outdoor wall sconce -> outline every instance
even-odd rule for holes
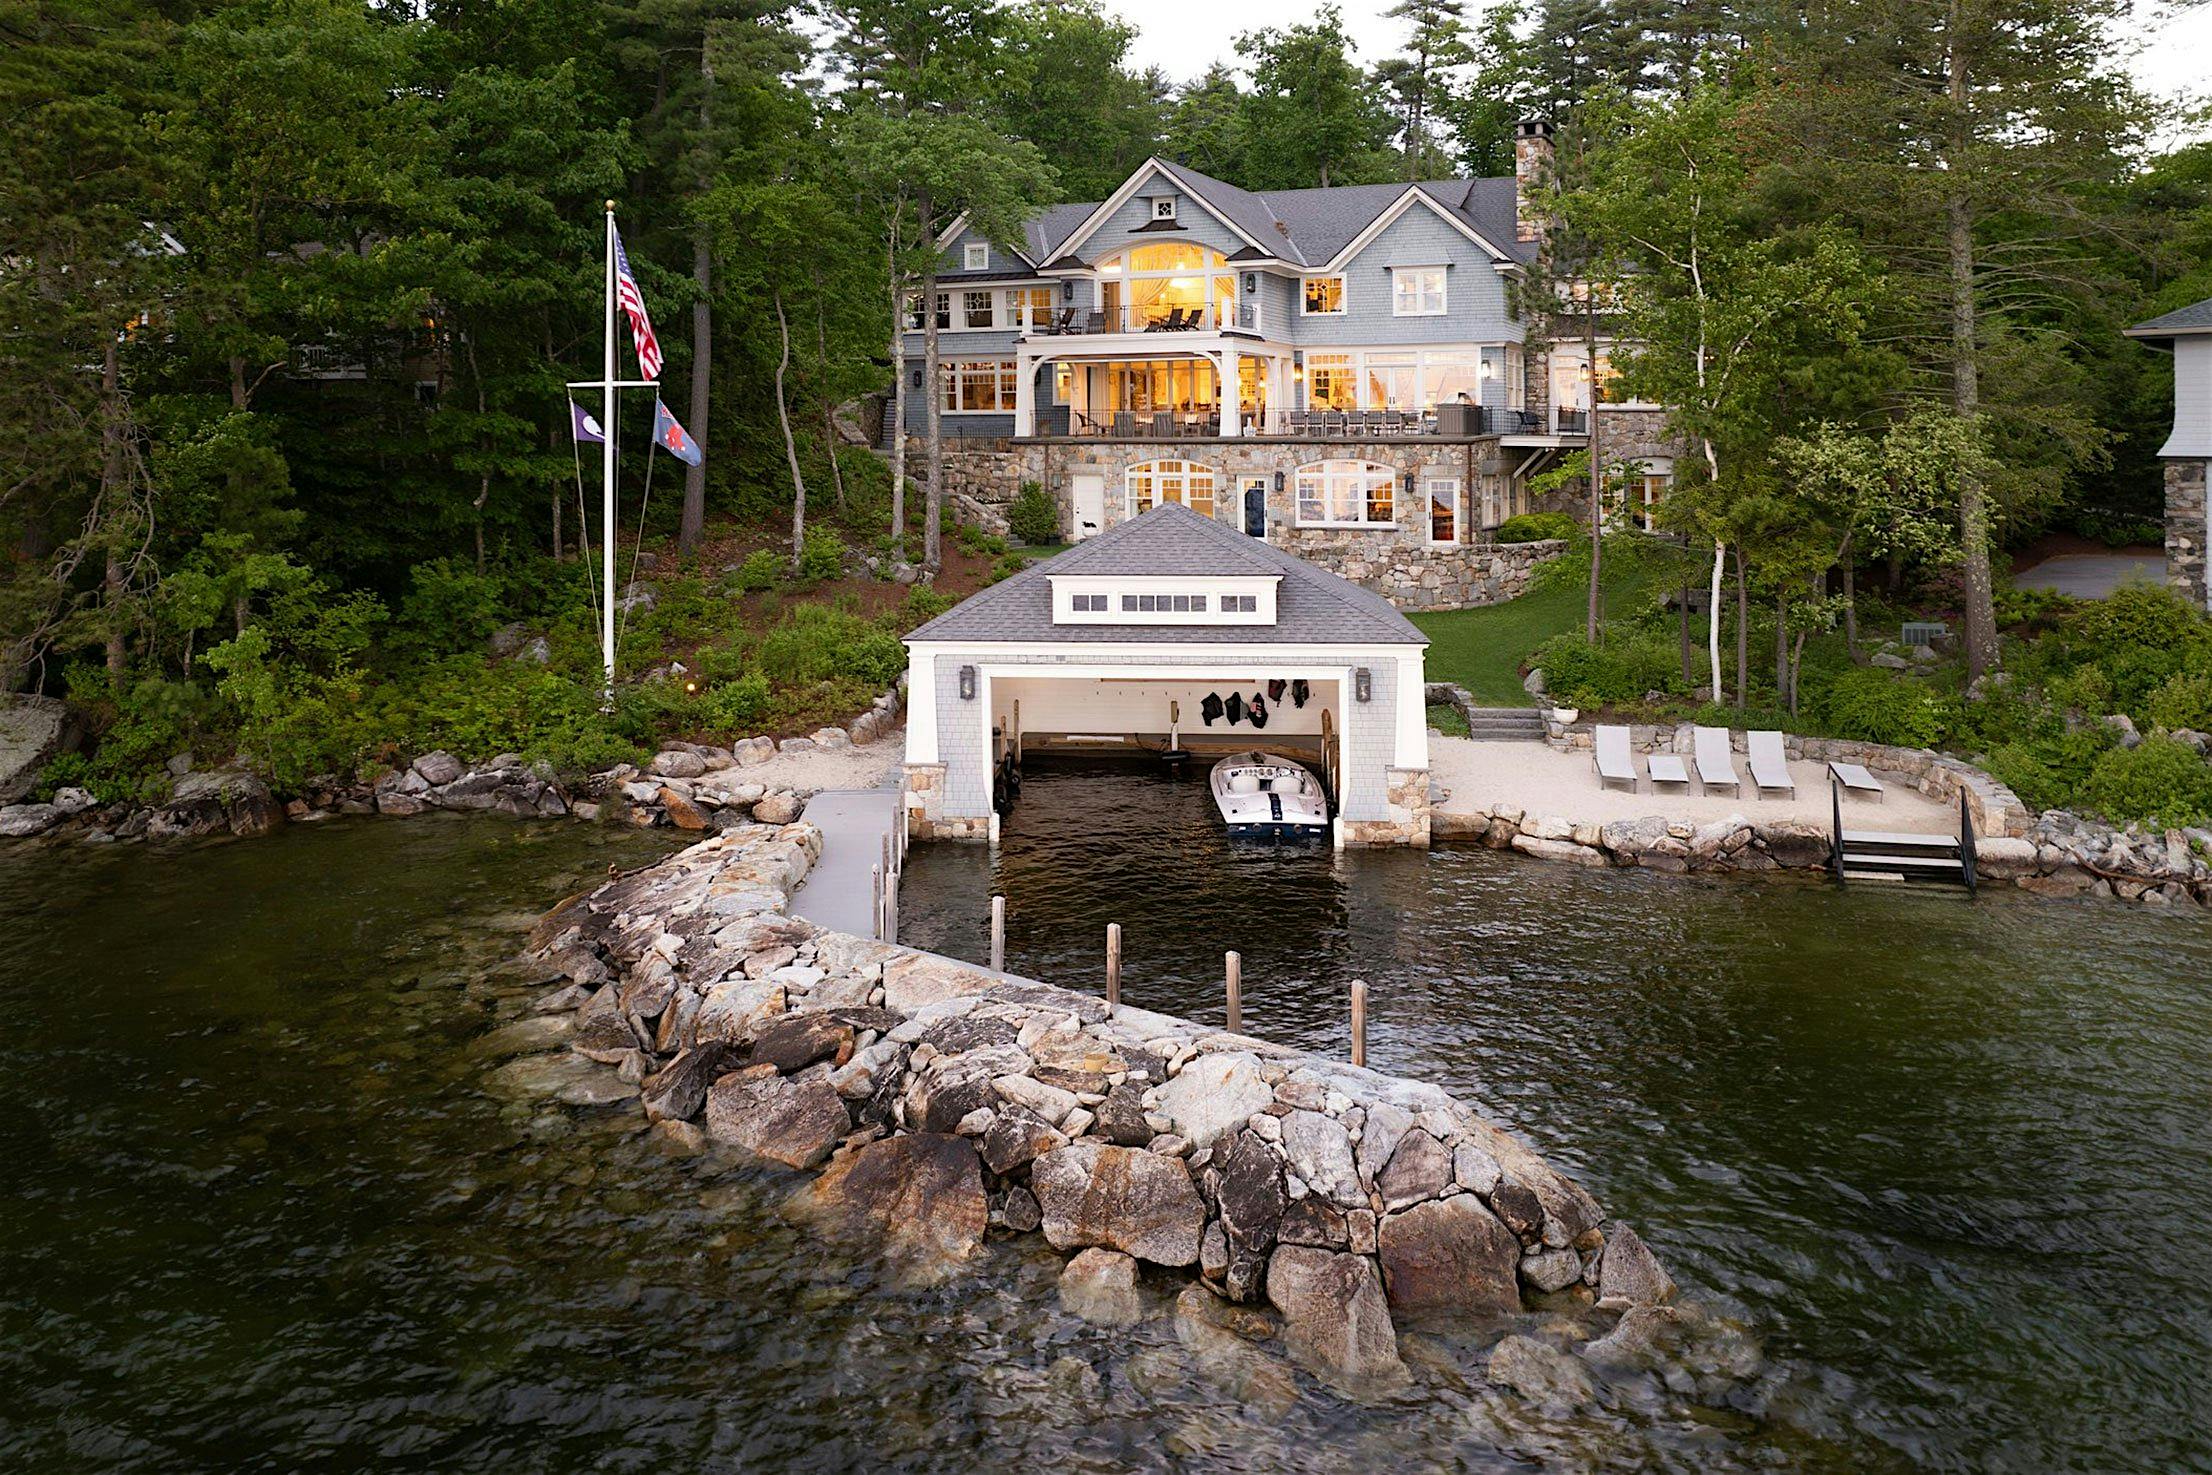
[[[1370,703],[1372,696],[1372,673],[1370,668],[1360,666],[1353,671],[1355,701],[1360,704]]]
[[[1273,474],[1273,489],[1278,493],[1283,492],[1285,485],[1285,473],[1279,470]]]
[[[977,668],[972,665],[962,665],[958,672],[958,691],[960,699],[964,701],[975,700],[977,688]]]
[[[1404,494],[1409,499],[1413,496],[1415,488],[1415,474],[1413,470],[1407,469],[1400,473],[1400,478]]]
[[[1479,363],[1479,377],[1486,379],[1494,378],[1496,374],[1496,364],[1489,356],[1483,355]]]

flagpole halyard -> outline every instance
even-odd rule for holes
[[[616,290],[616,250],[615,201],[606,201],[604,291],[602,464],[603,494],[602,566],[600,615],[603,662],[603,700],[607,711],[613,710],[616,655],[615,605],[614,582],[616,574],[616,490],[615,475],[617,407]]]

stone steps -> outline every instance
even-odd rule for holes
[[[1545,725],[1540,713],[1533,707],[1521,708],[1474,708],[1467,711],[1471,739],[1479,741],[1540,741],[1545,735]]]

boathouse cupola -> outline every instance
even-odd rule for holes
[[[1276,618],[1278,576],[1193,576],[1124,574],[1051,576],[1053,624],[1058,625],[1274,625]]]

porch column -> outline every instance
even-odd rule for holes
[[[1014,434],[1018,439],[1035,436],[1035,377],[1039,361],[1026,352],[1017,350],[1017,369]]]
[[[1242,355],[1240,351],[1232,347],[1221,351],[1217,357],[1217,396],[1221,411],[1221,432],[1224,437],[1234,438],[1241,434],[1241,416],[1239,408],[1240,389],[1239,376]]]

